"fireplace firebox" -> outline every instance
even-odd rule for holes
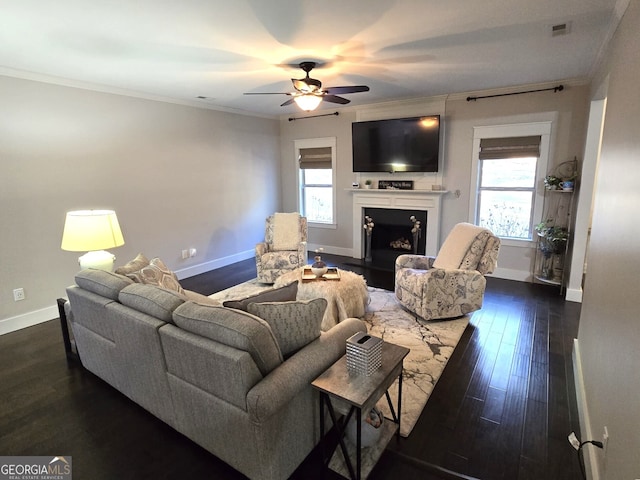
[[[396,259],[399,255],[416,253],[424,255],[426,250],[427,212],[423,210],[391,209],[383,208],[363,208],[363,226],[365,222],[364,217],[367,216],[371,218],[374,226],[371,230],[369,242],[366,234],[362,235],[367,263],[371,263],[374,268],[393,271]],[[417,225],[419,221],[419,227],[412,231]]]

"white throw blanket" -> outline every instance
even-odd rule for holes
[[[466,254],[477,235],[487,229],[468,223],[458,223],[451,231],[441,248],[433,264],[434,268],[451,269],[455,269],[459,268]]]
[[[299,224],[300,218],[299,213],[295,212],[293,213],[275,213],[273,220],[273,240],[272,249],[277,251],[284,250],[297,250],[300,239],[300,229]]]

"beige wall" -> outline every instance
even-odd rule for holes
[[[583,377],[587,422],[582,425],[583,435],[601,441],[604,426],[610,432],[606,458],[601,451],[589,450],[596,461],[593,478],[616,480],[640,478],[640,372],[640,322],[638,314],[638,304],[640,261],[640,219],[638,213],[640,198],[640,99],[638,87],[640,72],[640,1],[632,0],[612,41],[607,64],[602,67],[593,86],[594,98],[600,97],[605,86],[607,103],[600,161],[597,174],[591,239],[587,258],[588,270],[585,285],[578,341]]]
[[[465,96],[460,95],[439,105],[439,101],[420,100],[425,106],[422,114],[439,113],[444,116],[444,169],[437,177],[430,174],[411,175],[403,174],[370,176],[391,179],[412,179],[429,188],[431,183],[440,182],[451,192],[443,196],[441,242],[456,223],[469,220],[473,127],[529,122],[555,118],[552,134],[554,138],[550,169],[555,164],[575,158],[582,159],[588,114],[589,87],[585,85],[568,85],[562,93],[545,92],[496,98],[467,102]],[[351,123],[357,119],[358,111],[354,109],[340,109],[340,117],[331,116],[290,122],[284,117],[281,121],[281,149],[283,180],[283,205],[289,210],[296,210],[297,183],[293,144],[296,139],[336,136],[337,140],[338,161],[337,184],[338,225],[336,230],[309,228],[309,244],[321,245],[331,252],[352,255],[352,219],[351,195],[345,191],[358,176],[352,172]],[[529,246],[525,248],[503,246],[496,275],[517,280],[529,280],[535,251]],[[385,105],[386,110],[402,111],[402,105],[406,105],[408,116],[415,115],[415,106],[404,102],[397,102],[397,106]],[[458,198],[452,193],[459,189],[461,194]],[[359,107],[364,110],[373,107]],[[530,89],[523,85],[522,90]]]
[[[1,204],[0,331],[20,316],[43,309],[42,315],[50,315],[50,308],[73,280],[79,254],[59,250],[66,210],[92,208],[111,208],[116,210],[125,238],[125,246],[113,250],[119,265],[141,251],[148,256],[160,256],[172,269],[192,273],[203,266],[211,268],[252,255],[255,243],[263,238],[264,218],[280,206],[279,125],[277,120],[259,118],[0,76],[0,194]],[[14,303],[12,289],[25,288],[26,300]],[[197,248],[197,257],[181,260],[181,249]]]

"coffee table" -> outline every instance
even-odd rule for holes
[[[402,380],[403,361],[410,349],[383,341],[382,350],[382,366],[371,375],[350,373],[347,369],[346,354],[312,382],[312,386],[320,392],[320,431],[323,444],[323,467],[327,466],[343,475],[348,474],[352,480],[361,480],[363,471],[363,454],[361,446],[361,420],[362,412],[368,412],[382,396],[386,396],[393,419],[385,419],[381,428],[385,429],[376,445],[367,448],[364,461],[364,479],[368,476],[394,433],[399,436],[399,430],[401,418]],[[332,422],[338,433],[340,451],[326,452],[325,428],[325,407],[328,411]],[[354,414],[356,422],[356,439],[355,452],[344,442],[344,429]],[[340,404],[347,404],[349,409],[343,422],[339,422],[333,402]],[[388,389],[398,378],[397,413],[394,409]],[[352,463],[352,459],[355,454],[355,471]]]
[[[340,280],[302,281],[303,268],[298,268],[279,277],[274,284],[275,289],[289,284],[298,280],[297,300],[311,300],[317,298],[325,298],[328,303],[322,322],[321,329],[327,331],[342,320],[352,317],[359,318],[364,316],[369,297],[367,286],[363,277],[353,272],[338,269]]]

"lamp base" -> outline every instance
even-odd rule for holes
[[[102,250],[100,251],[92,251],[83,255],[78,259],[81,269],[86,269],[90,268],[102,270],[110,272],[113,271],[114,264],[116,256],[106,251]]]

